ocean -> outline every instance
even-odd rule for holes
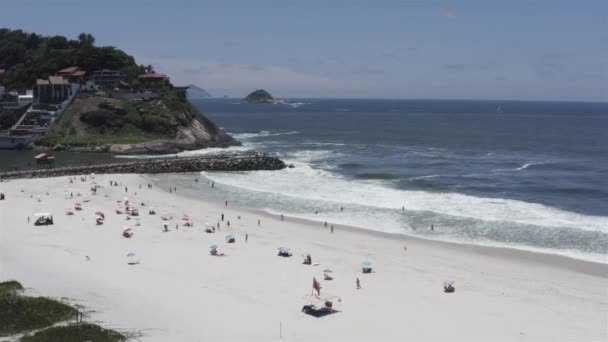
[[[608,264],[608,103],[571,103],[495,101],[293,99],[291,105],[260,105],[242,104],[234,99],[204,99],[193,102],[204,114],[242,142],[243,146],[227,149],[235,152],[258,151],[277,156],[295,167],[279,171],[237,172],[203,172],[199,183],[194,183],[191,175],[165,175],[156,177],[160,184],[175,185],[184,195],[253,208],[272,213],[341,225],[349,225],[367,229],[459,243],[513,248],[560,255]],[[224,150],[210,149],[184,152],[179,155],[213,154]],[[215,189],[211,192],[206,181],[215,182]]]

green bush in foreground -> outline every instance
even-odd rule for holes
[[[40,331],[30,336],[26,336],[22,338],[21,342],[80,342],[84,341],[105,342],[116,342],[125,341],[126,337],[115,331],[104,329],[97,325],[84,323],[79,324],[71,324],[66,326],[54,327]]]
[[[0,296],[2,296],[6,294],[14,294],[18,291],[23,289],[23,287],[19,282],[15,281],[6,281],[8,282],[4,282],[0,283]]]
[[[0,336],[4,336],[49,326],[55,323],[76,317],[76,309],[57,301],[42,297],[30,297],[22,296],[8,291],[0,294]]]

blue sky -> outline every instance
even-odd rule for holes
[[[134,55],[140,63],[153,65],[160,71],[170,75],[175,84],[197,84],[215,95],[243,96],[254,89],[263,87],[276,96],[289,97],[437,98],[608,101],[608,1],[592,0],[569,1],[515,0],[368,0],[207,0],[96,1],[48,0],[0,0],[0,26],[48,34],[58,34],[75,37],[81,32],[93,33],[98,45],[116,46]]]

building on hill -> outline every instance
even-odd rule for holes
[[[103,69],[105,70],[100,70],[92,72],[91,79],[95,85],[102,87],[110,87],[115,88],[119,86],[121,82],[125,79],[126,75],[122,72],[117,70],[111,70]]]
[[[58,104],[68,99],[71,95],[73,89],[68,80],[60,76],[49,76],[48,80],[37,79],[37,80],[33,90],[34,103],[54,104]]]
[[[164,81],[168,81],[169,77],[163,74],[157,73],[146,73],[148,74],[139,75],[138,78],[142,83],[145,86],[154,86],[161,85]]]
[[[57,76],[61,76],[68,80],[69,82],[74,83],[84,84],[86,81],[85,77],[87,72],[83,70],[76,66],[72,66],[61,70],[56,73]]]

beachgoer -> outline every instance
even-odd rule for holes
[[[281,215],[281,221],[285,220],[284,219],[284,215],[282,213]]]
[[[345,209],[341,206],[340,209],[342,211]]]
[[[30,218],[28,215],[27,220],[27,222],[30,223]]]
[[[327,228],[327,221],[324,222],[324,227]]]
[[[332,235],[334,232],[334,227],[335,226],[331,225],[330,232]]]
[[[404,211],[404,206],[402,206],[402,211]]]
[[[318,214],[318,210],[317,211],[316,209],[315,214]]]
[[[139,184],[139,189],[141,189],[141,184]]]
[[[248,234],[246,234],[245,238],[245,242],[248,242]]]
[[[259,218],[258,221],[258,226],[260,226],[261,222]]]
[[[404,251],[407,251],[407,248],[404,244]]]
[[[128,192],[128,188],[126,186],[125,188],[125,192]]]
[[[237,215],[237,219],[240,220],[241,218],[240,214],[238,217]]]
[[[219,223],[218,221],[217,226],[218,232],[220,229],[220,221]]]
[[[431,231],[434,231],[434,226],[432,223],[431,227]]]
[[[227,208],[228,204],[228,201],[225,201],[225,205]]]
[[[224,221],[224,215],[222,212],[221,217],[221,221]]]
[[[169,188],[169,192],[172,193],[172,188]]]
[[[179,228],[179,226],[176,222],[176,230],[180,229]]]
[[[230,227],[230,222],[231,221],[227,220],[227,226]]]
[[[211,187],[214,188],[214,184],[215,184],[213,181]]]
[[[359,278],[357,278],[356,281],[356,287],[357,289],[361,289],[360,282]]]

